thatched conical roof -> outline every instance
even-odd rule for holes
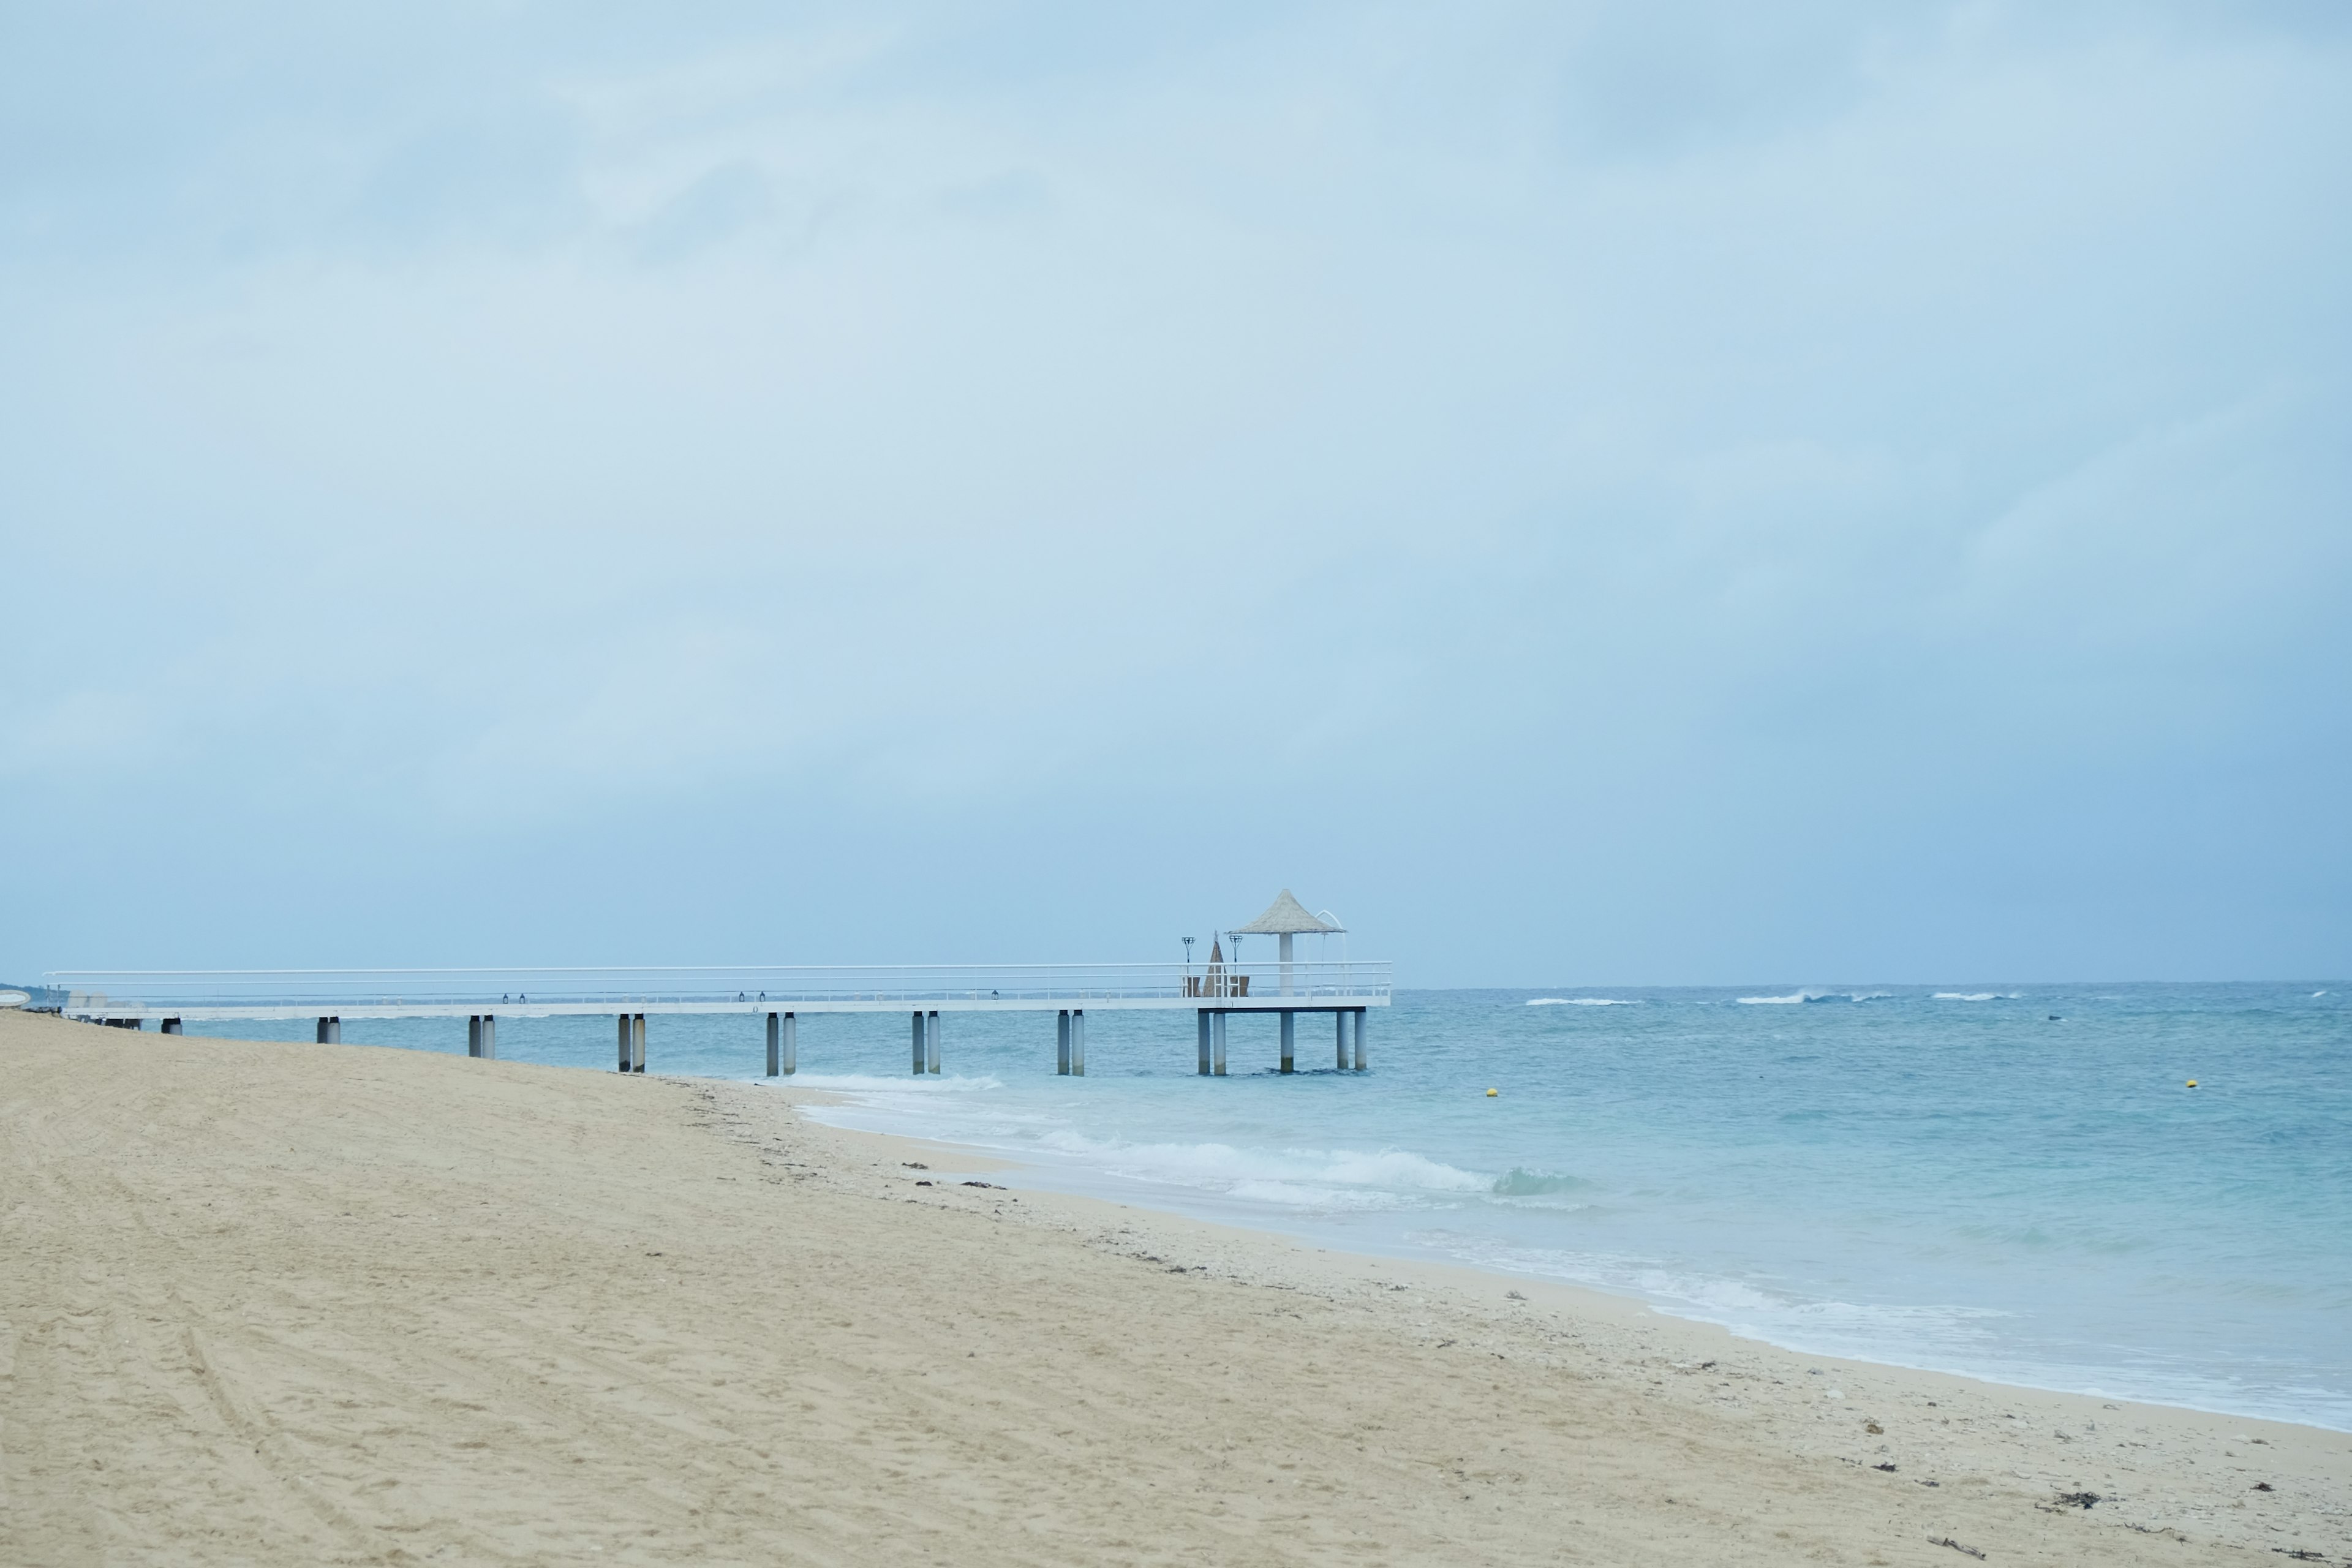
[[[1333,933],[1344,928],[1325,921],[1307,911],[1286,887],[1262,915],[1249,924],[1235,928],[1234,934],[1274,934]]]

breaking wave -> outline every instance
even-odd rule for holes
[[[1490,1190],[1495,1195],[1507,1197],[1528,1197],[1552,1194],[1584,1187],[1590,1184],[1582,1178],[1515,1166],[1511,1171],[1495,1181]]]
[[[1860,1003],[1888,998],[1892,994],[1884,991],[1853,992],[1808,989],[1783,995],[1744,996],[1736,999],[1742,1005],[1790,1005],[1832,1003]]]

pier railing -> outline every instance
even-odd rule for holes
[[[1084,1005],[1090,1003],[1263,1007],[1292,1000],[1304,1007],[1353,1001],[1386,1005],[1392,984],[1387,961],[1253,959],[1222,963],[685,967],[245,970],[241,971],[58,971],[44,976],[45,985],[64,993],[67,1016],[123,1018],[164,1016],[176,1011],[243,1014],[470,1009],[517,1013],[645,1010],[646,1006],[719,1010],[856,1005]]]

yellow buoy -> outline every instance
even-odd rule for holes
[[[2192,1089],[2198,1087],[2198,1080],[2194,1079],[2187,1080],[2186,1087]]]
[[[1490,1087],[1486,1092],[1487,1097],[1491,1098],[1498,1096],[1499,1090]]]

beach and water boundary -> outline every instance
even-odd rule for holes
[[[581,1072],[366,1047],[171,1039],[4,1016],[0,1133],[11,1167],[0,1348],[0,1526],[28,1561],[776,1561],[915,1554],[963,1562],[1344,1561],[1949,1563],[1952,1542],[2004,1562],[2240,1562],[2248,1547],[2343,1557],[2347,1442],[2339,1435],[1790,1354],[1570,1288],[1349,1255],[1090,1200],[1019,1192],[925,1145],[817,1126],[790,1106],[809,1089]]]
[[[2352,1201],[2352,1012],[2341,986],[2315,984],[1957,985],[1405,992],[1376,1021],[1371,1074],[1276,1076],[1270,1020],[1235,1022],[1233,1083],[1204,1085],[1192,1074],[1189,1018],[1098,1016],[1087,1083],[1052,1077],[1050,1034],[1033,1018],[951,1018],[941,1077],[910,1081],[893,1020],[808,1020],[798,1082],[832,1091],[813,1113],[843,1127],[954,1142],[1020,1164],[1019,1185],[1113,1199],[1355,1251],[1591,1286],[1789,1348],[2048,1388],[2345,1428],[2352,1418],[2352,1257],[2340,1224]],[[761,1072],[757,1034],[727,1018],[662,1020],[652,1045],[656,1069],[749,1080]],[[508,1058],[599,1067],[610,1050],[595,1020],[509,1018],[501,1044]],[[432,1049],[463,1048],[446,1026],[383,1023],[365,1038]]]
[[[819,1127],[791,1106],[817,1090],[583,1072],[376,1048],[174,1039],[1,1015],[0,1142],[10,1162],[0,1343],[0,1532],[28,1561],[866,1561],[899,1553],[948,1561],[1843,1561],[1947,1564],[1956,1546],[2029,1563],[2244,1561],[2244,1548],[2344,1559],[2348,1442],[2329,1431],[2019,1390],[1780,1351],[1580,1289],[1321,1249],[1088,1199],[1020,1192],[926,1145]]]

